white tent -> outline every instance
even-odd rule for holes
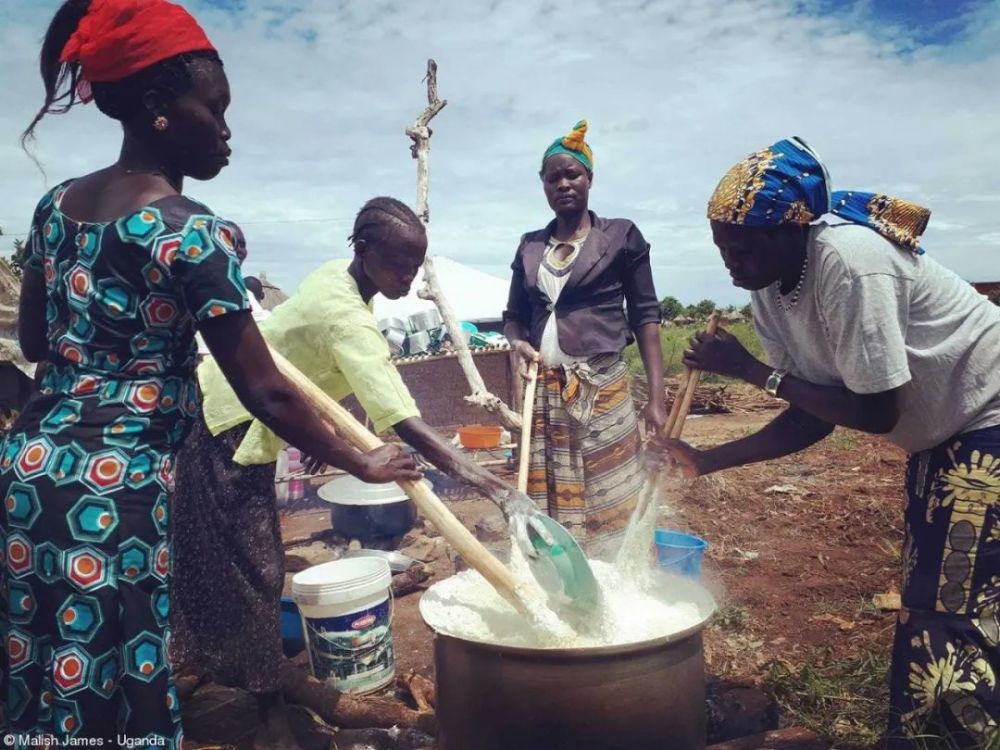
[[[475,269],[446,257],[432,256],[440,287],[459,321],[478,322],[499,321],[507,302],[509,281]],[[410,294],[397,300],[390,300],[377,294],[374,301],[375,316],[380,319],[390,317],[405,318],[417,312],[434,308],[433,302],[418,298],[417,292],[423,285],[423,272],[422,268],[412,286]]]

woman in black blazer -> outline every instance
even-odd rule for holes
[[[541,509],[568,527],[593,556],[611,553],[621,538],[641,489],[641,441],[622,351],[630,343],[637,340],[648,380],[650,399],[644,414],[649,429],[659,430],[666,421],[659,306],[652,279],[648,244],[631,220],[600,218],[587,209],[593,177],[593,155],[584,138],[588,124],[582,120],[566,137],[556,139],[544,154],[540,175],[544,191],[556,218],[544,228],[523,235],[516,254],[505,320],[505,332],[521,362],[523,372],[531,361],[539,361],[539,385],[534,405],[528,492]]]

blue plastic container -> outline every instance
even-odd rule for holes
[[[289,597],[281,597],[281,618],[280,622],[282,641],[282,649],[285,656],[290,658],[301,652],[305,647],[300,614],[295,601]]]
[[[673,530],[657,529],[654,536],[655,547],[658,563],[662,569],[692,578],[700,578],[702,560],[704,552],[708,547],[708,542],[697,536]]]

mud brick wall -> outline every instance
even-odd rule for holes
[[[465,424],[499,424],[499,420],[487,411],[467,403],[463,398],[471,392],[457,359],[452,356],[402,360],[398,365],[404,381],[414,398],[424,420],[433,427],[448,428]],[[474,352],[474,360],[488,390],[515,408],[520,402],[515,396],[518,376],[512,366],[509,349]],[[364,413],[353,396],[344,400],[344,405],[361,421],[365,420]]]

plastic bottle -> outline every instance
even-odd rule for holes
[[[305,484],[301,476],[288,481],[288,497],[289,501],[296,500],[303,498],[305,493]],[[288,474],[294,474],[302,470],[301,452],[297,449],[290,446],[287,450],[288,462]]]
[[[275,487],[276,503],[279,508],[287,505],[289,493],[287,477],[288,471],[288,456],[286,451],[283,450],[278,453],[276,464],[275,479]]]

